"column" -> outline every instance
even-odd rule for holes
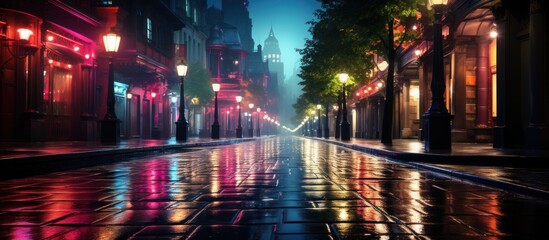
[[[477,42],[477,73],[476,90],[477,94],[476,119],[476,128],[484,128],[488,127],[488,119],[490,115],[489,110],[490,101],[489,96],[490,83],[489,78],[490,78],[489,65],[489,41],[484,38],[480,38]]]
[[[453,123],[454,130],[453,137],[456,137],[455,141],[462,141],[466,139],[466,131],[465,133],[466,125],[466,51],[467,47],[466,43],[457,42],[454,49],[454,59],[455,63],[454,76],[455,79],[453,100],[452,103],[455,116]]]
[[[493,137],[493,146],[496,148],[509,148],[521,144],[523,139],[521,114],[512,114],[523,112],[520,101],[516,101],[522,98],[520,84],[512,79],[520,79],[520,73],[516,68],[510,67],[519,64],[520,54],[519,43],[516,37],[519,27],[519,22],[514,16],[510,14],[508,9],[513,1],[503,1],[503,5],[494,7],[491,9],[496,20],[496,24],[498,33],[497,44],[497,115]]]
[[[529,78],[530,90],[530,114],[529,123],[527,128],[526,147],[536,149],[547,149],[549,146],[549,130],[547,122],[547,106],[545,104],[547,97],[545,93],[547,88],[546,70],[547,64],[545,58],[547,52],[545,44],[546,43],[545,26],[545,14],[543,8],[544,1],[540,0],[530,0],[529,48],[530,48],[529,70],[530,74]]]
[[[44,113],[42,112],[43,100],[43,87],[44,77],[43,73],[44,69],[45,45],[44,45],[46,33],[46,26],[39,20],[34,22],[40,25],[40,34],[37,34],[39,40],[35,42],[30,41],[28,45],[16,46],[21,49],[16,51],[16,55],[22,53],[23,55],[19,56],[15,56],[15,58],[19,58],[22,63],[21,73],[23,77],[24,84],[26,88],[25,93],[26,97],[25,102],[25,107],[23,112],[24,120],[24,126],[23,130],[24,138],[31,141],[41,141],[45,139],[44,126]]]

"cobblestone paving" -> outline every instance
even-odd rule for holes
[[[286,137],[161,156],[97,167],[0,182],[0,239],[273,239],[489,239],[534,238],[543,236],[549,211],[548,200],[532,198],[449,179],[382,159],[308,139]]]

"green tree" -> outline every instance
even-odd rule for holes
[[[339,73],[346,72],[351,76],[346,85],[347,90],[351,89],[357,84],[365,83],[368,79],[364,76],[372,67],[371,61],[367,61],[373,56],[364,46],[367,44],[360,43],[364,38],[357,38],[353,32],[346,31],[338,26],[339,24],[327,13],[325,9],[319,9],[315,14],[318,20],[309,22],[311,26],[309,30],[313,38],[306,40],[305,48],[297,50],[302,55],[301,62],[301,70],[298,76],[303,80],[299,83],[302,87],[303,93],[298,102],[294,106],[299,116],[303,116],[307,114],[307,109],[318,104],[326,105],[337,101],[337,97],[341,91],[341,84],[338,78]]]
[[[265,106],[266,100],[266,94],[263,85],[254,81],[252,78],[247,79],[249,80],[244,80],[242,83],[243,98],[246,103],[253,103],[256,107],[260,107]]]
[[[364,61],[370,61],[373,53],[384,56],[388,64],[385,94],[386,99],[383,119],[381,143],[392,144],[392,132],[394,101],[394,73],[397,51],[417,37],[417,32],[410,30],[413,24],[417,22],[421,15],[418,13],[424,1],[420,0],[319,0],[322,4],[322,8],[317,15],[320,20],[314,23],[313,28],[316,29],[316,25],[324,25],[331,26],[332,30],[327,35],[313,34],[314,42],[327,42],[334,44],[339,52],[326,55],[311,55],[316,58],[324,58],[324,60],[310,60],[304,63],[310,62],[317,64],[336,59],[340,61],[358,54],[363,54],[362,59],[351,58],[353,62],[344,62],[345,66],[337,66],[359,70],[354,72],[349,70],[351,75],[360,82],[365,82],[369,73],[374,65],[361,63]],[[357,64],[366,66],[360,69]],[[321,65],[315,67],[325,67]]]
[[[197,98],[199,100],[196,106],[203,106],[210,102],[214,95],[210,80],[210,75],[207,70],[203,68],[201,64],[197,63],[189,64],[187,75],[185,78],[185,102],[188,104],[193,98]]]

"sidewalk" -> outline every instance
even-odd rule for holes
[[[117,161],[126,161],[133,158],[151,155],[165,154],[174,152],[189,151],[191,148],[233,144],[241,142],[252,141],[261,138],[222,138],[218,140],[214,140],[207,138],[189,138],[187,142],[181,143],[176,141],[174,137],[167,140],[146,140],[140,139],[122,140],[118,145],[103,145],[98,142],[56,142],[34,143],[22,143],[0,142],[0,180],[25,177],[50,172],[110,163]]]
[[[417,140],[395,139],[391,146],[383,145],[377,140],[352,139],[351,141],[343,142],[334,139],[308,138],[314,140],[318,140],[386,158],[413,166],[473,182],[530,195],[534,195],[549,198],[549,170],[546,166],[549,159],[549,151],[500,150],[492,148],[491,144],[453,143],[451,151],[434,153],[425,153],[423,149],[423,143]],[[166,140],[143,140],[139,139],[122,141],[117,146],[105,146],[98,143],[80,142],[18,143],[0,143],[0,179],[16,178],[34,175],[52,171],[60,171],[72,168],[89,166],[127,160],[138,157],[182,151],[188,151],[195,147],[202,147],[231,144],[265,138],[230,138],[217,140],[192,138],[186,143],[178,143],[174,139]]]
[[[353,139],[343,142],[333,138],[327,139],[311,138],[346,147],[355,150],[386,158],[420,168],[468,181],[523,194],[539,196],[549,199],[549,154],[549,150],[538,150],[534,151],[524,150],[494,149],[490,143],[452,143],[452,150],[429,153],[424,152],[424,143],[414,139],[394,139],[392,145],[384,145],[378,140]]]

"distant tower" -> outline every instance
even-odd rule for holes
[[[263,60],[268,62],[269,70],[274,73],[278,76],[278,82],[280,87],[284,82],[284,66],[281,60],[281,52],[279,47],[279,43],[277,39],[274,34],[272,27],[271,27],[268,38],[264,42],[263,56]]]

